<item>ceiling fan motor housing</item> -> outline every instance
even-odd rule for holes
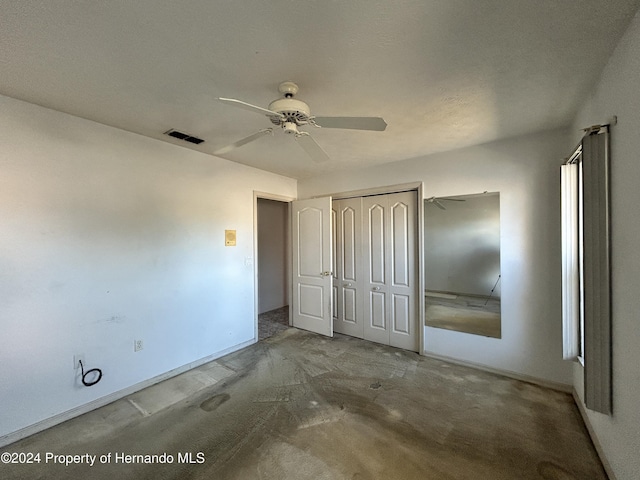
[[[282,98],[274,101],[269,104],[268,109],[275,112],[279,113],[286,118],[283,120],[275,117],[271,117],[271,120],[275,125],[279,125],[283,122],[290,122],[296,125],[303,125],[309,122],[311,114],[309,106],[305,103],[299,100],[292,98]]]

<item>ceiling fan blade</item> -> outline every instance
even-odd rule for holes
[[[330,160],[330,159],[326,153],[315,141],[309,134],[305,132],[299,135],[296,135],[296,140],[299,144],[306,152],[315,162],[322,162]]]
[[[271,128],[267,128],[259,131],[251,135],[241,139],[231,144],[221,148],[213,152],[214,155],[221,155],[226,153],[234,149],[244,145],[261,137],[267,134],[271,134],[274,130]]]
[[[264,108],[253,105],[239,100],[219,97],[218,100],[223,102],[229,105],[251,111],[255,113],[263,114],[269,117],[274,117],[280,119],[285,119],[284,115]]]
[[[315,124],[321,127],[326,128],[355,129],[360,130],[383,131],[386,129],[387,125],[383,118],[377,117],[324,117],[316,116],[314,120]]]

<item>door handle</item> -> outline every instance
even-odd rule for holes
[[[380,289],[380,287],[378,286],[374,287],[373,286],[372,291],[379,291]]]
[[[347,283],[343,284],[343,287],[351,287],[352,285],[352,283]]]
[[[322,272],[321,275],[322,276],[329,276],[333,273],[329,271],[324,271],[326,272]]]

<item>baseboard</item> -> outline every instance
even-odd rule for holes
[[[573,386],[570,384],[564,384],[526,375],[511,371],[499,369],[472,362],[465,361],[451,357],[434,354],[424,351],[423,356],[432,358],[454,364],[492,373],[510,378],[537,385],[539,386],[566,393],[573,393]]]
[[[609,480],[616,480],[616,477],[604,453],[604,451],[591,424],[584,405],[575,389],[572,389],[572,395],[577,406],[590,437],[596,451],[604,468]]]
[[[440,298],[449,299],[456,299],[459,295],[446,292],[432,291],[425,290],[425,296],[428,297]]]
[[[13,432],[0,437],[0,448],[32,435],[111,403],[139,391],[173,377],[251,345],[256,343],[256,338],[247,341],[228,348],[211,355],[174,369],[126,388],[53,416]]]

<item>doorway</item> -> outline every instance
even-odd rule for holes
[[[289,202],[267,198],[256,197],[257,227],[256,263],[257,277],[257,305],[258,311],[257,340],[263,340],[288,328],[290,323],[289,318],[289,286],[288,258],[290,249],[289,242]]]

